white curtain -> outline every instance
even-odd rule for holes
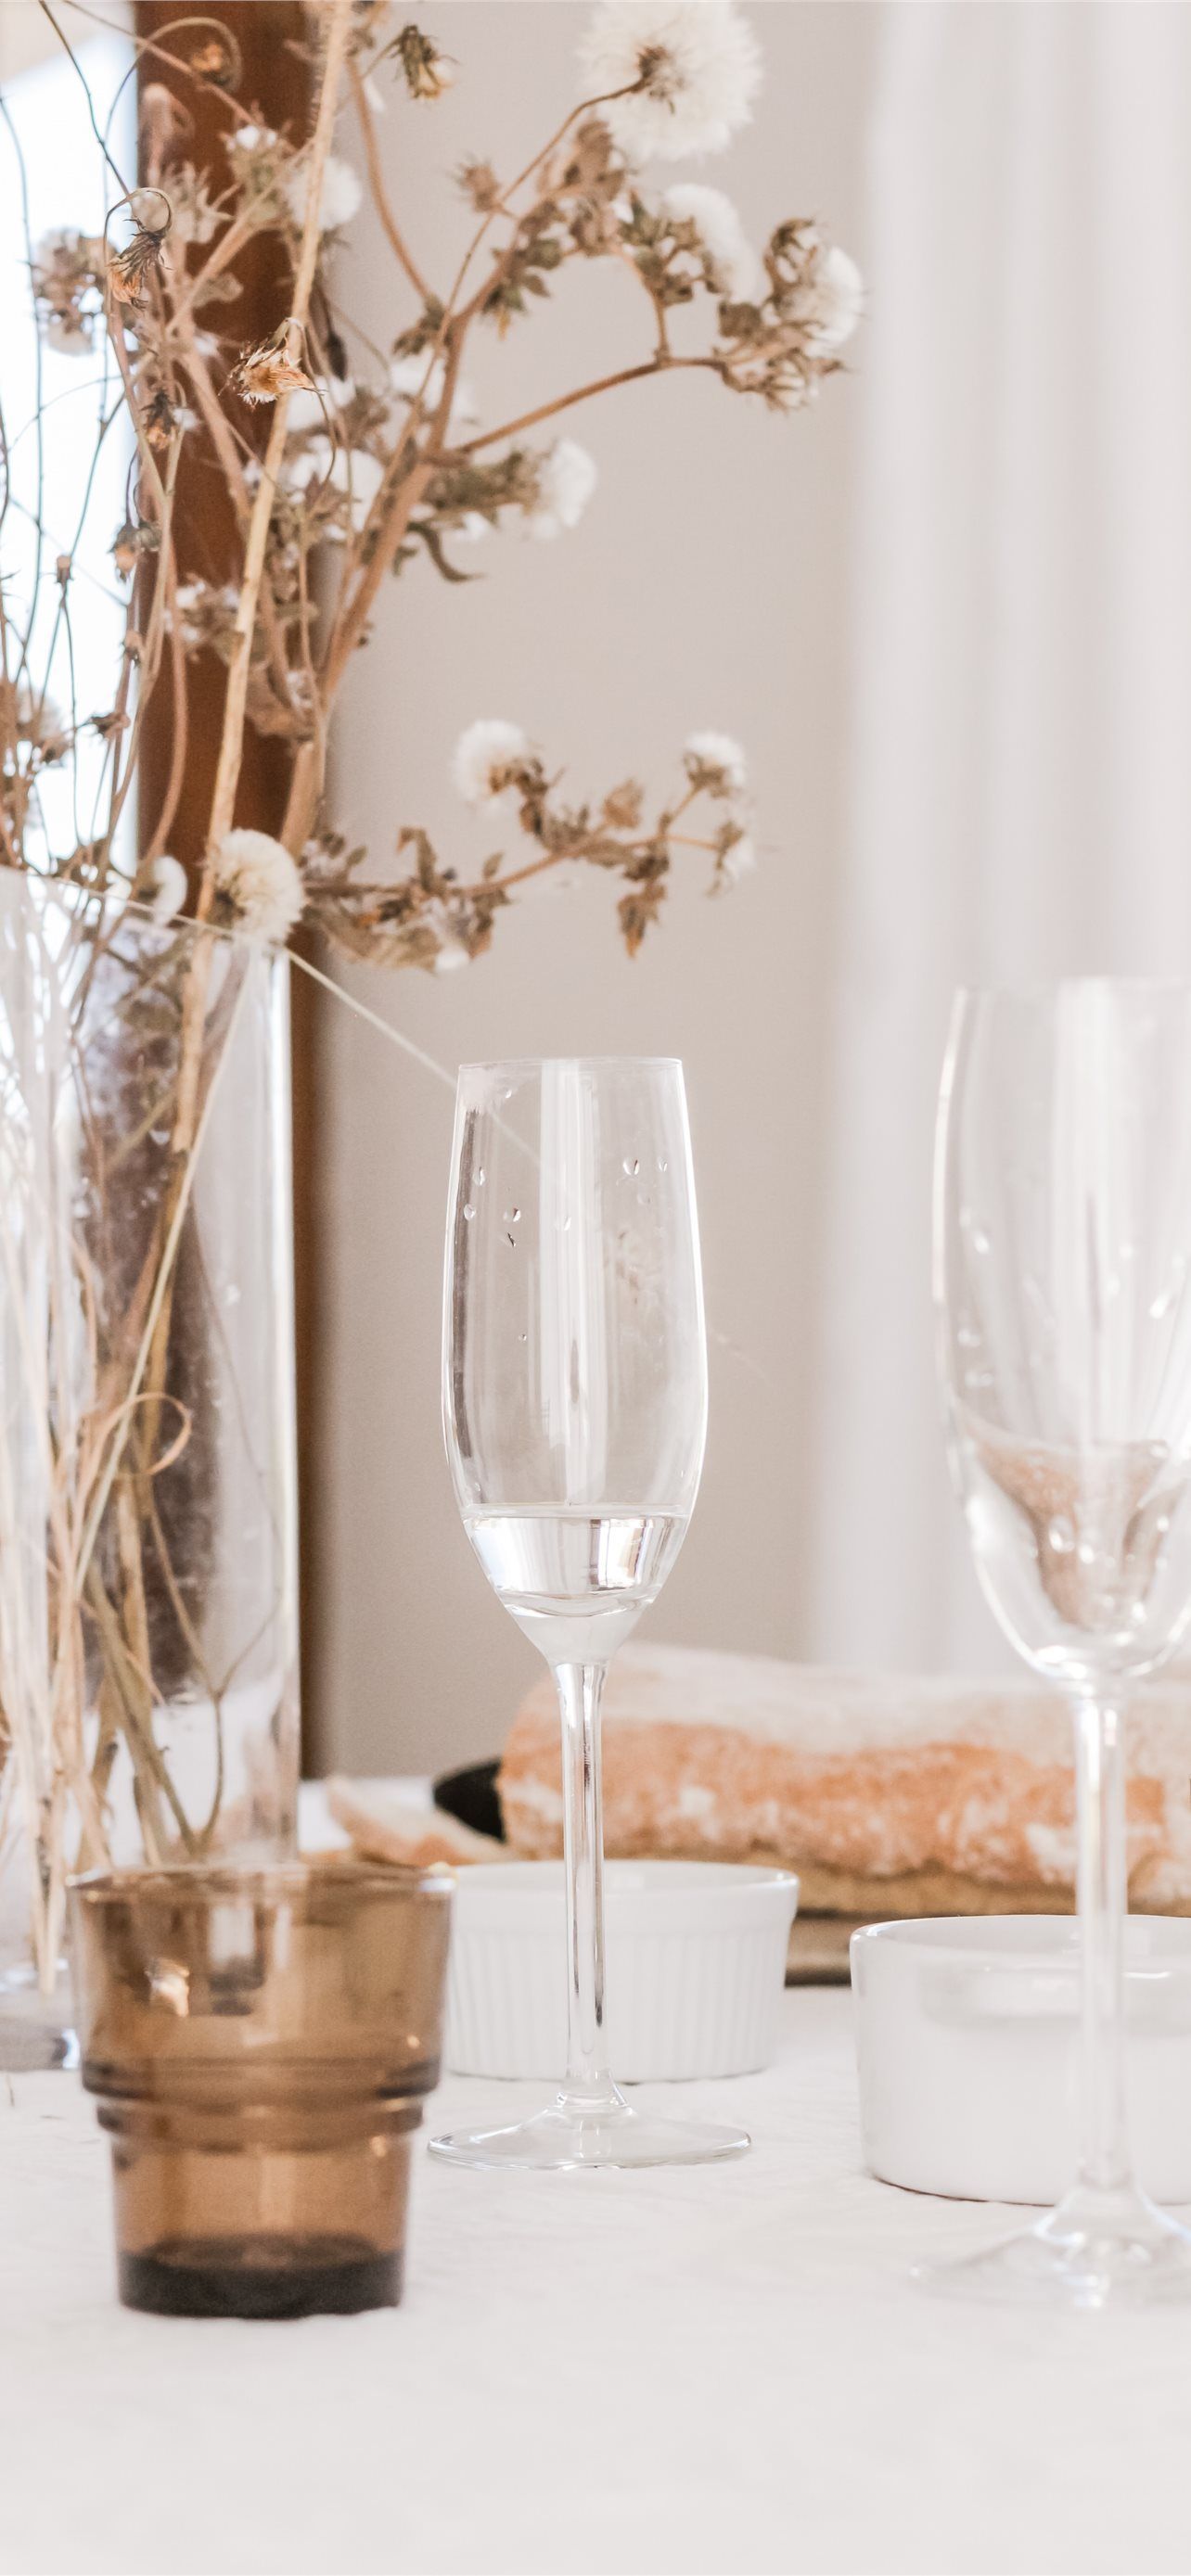
[[[818,1454],[822,1506],[812,1651],[826,1658],[905,1667],[989,1667],[1007,1656],[977,1595],[942,1458],[929,1305],[930,1172],[934,1099],[952,986],[1090,971],[1191,973],[1191,9],[1132,0],[1073,7],[1047,0],[959,6],[894,2],[885,10],[872,148],[857,543],[850,870],[840,894],[839,1009],[830,1123],[831,1204]]]

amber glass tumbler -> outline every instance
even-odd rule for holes
[[[450,1881],[432,1873],[335,1861],[244,1871],[199,1866],[83,1875],[70,1888],[72,1962],[84,2080],[112,2137],[119,2289],[124,2304],[157,2312],[283,2318],[396,2304],[401,2294],[411,2136],[438,2073],[450,1912]]]

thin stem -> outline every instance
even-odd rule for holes
[[[568,2068],[558,2107],[575,2116],[604,2117],[623,2109],[622,2099],[610,2077],[604,2031],[604,1944],[600,1737],[600,1709],[607,1666],[599,1663],[561,1664],[555,1670],[562,1729],[568,1972]]]
[[[348,71],[367,161],[369,180],[376,210],[391,247],[406,276],[424,305],[430,301],[430,291],[403,239],[387,196],[373,119],[364,84],[355,61],[349,61]]]
[[[1075,1710],[1078,1841],[1078,1895],[1081,1973],[1081,2109],[1080,2184],[1097,2192],[1110,2193],[1127,2190],[1132,2182],[1125,2095],[1125,2000],[1123,1950],[1127,1894],[1123,1724],[1119,1710],[1084,1698]]]
[[[453,448],[451,454],[456,457],[469,457],[485,447],[534,426],[562,411],[619,386],[661,374],[671,374],[683,369],[700,369],[718,372],[718,362],[710,357],[669,357],[663,360],[656,355],[650,359],[591,382]]]
[[[209,821],[208,852],[215,852],[231,827],[242,755],[250,656],[270,520],[284,449],[289,394],[283,392],[277,399],[246,540],[241,591],[231,643],[222,732]],[[338,87],[350,36],[349,0],[334,0],[328,26],[321,88],[307,172],[307,205],[292,297],[292,318],[305,332],[320,243],[318,216],[323,180],[338,104]],[[209,864],[204,873],[197,910],[202,918],[209,909],[213,891]]]

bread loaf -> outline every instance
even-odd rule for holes
[[[1070,1909],[1075,1867],[1072,1719],[1059,1693],[1038,1684],[855,1673],[689,1649],[638,1646],[626,1649],[612,1665],[604,1705],[604,1840],[609,1856],[675,1856],[777,1862],[799,1872],[804,1910],[860,1915]],[[1191,1912],[1191,1683],[1178,1676],[1134,1693],[1127,1722],[1130,1903],[1146,1911]],[[546,1673],[521,1707],[505,1749],[499,1784],[507,1838],[518,1856],[553,1856],[563,1845],[559,1728],[552,1680]]]

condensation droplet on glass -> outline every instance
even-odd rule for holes
[[[637,1177],[640,1169],[639,1159],[625,1157],[622,1163],[622,1169],[626,1177]]]
[[[519,1344],[526,1344],[528,1337],[526,1331],[522,1330],[518,1335]]]
[[[1073,1544],[1074,1534],[1070,1521],[1063,1517],[1055,1516],[1048,1524],[1046,1533],[1047,1543],[1052,1553],[1060,1555],[1069,1552]]]
[[[970,1238],[973,1251],[978,1255],[987,1254],[990,1248],[990,1238],[985,1230],[977,1226],[973,1226],[970,1231]]]
[[[229,1283],[225,1289],[223,1302],[230,1307],[236,1306],[241,1300],[242,1292],[240,1287],[234,1283]]]
[[[477,1186],[483,1186],[485,1182],[485,1172],[483,1167],[478,1167],[475,1177]]]
[[[958,1327],[957,1336],[957,1342],[959,1347],[964,1350],[975,1350],[981,1346],[981,1336],[978,1330],[972,1326],[965,1325]]]
[[[502,1221],[507,1225],[516,1224],[520,1219],[521,1211],[517,1205],[504,1209]]]
[[[1093,1545],[1087,1541],[1082,1541],[1078,1546],[1076,1552],[1079,1563],[1085,1567],[1092,1567],[1096,1561],[1096,1551]]]
[[[564,1234],[569,1232],[571,1228],[571,1219],[569,1215],[563,1218],[561,1229]]]
[[[469,1202],[464,1204],[462,1214],[465,1221],[469,1222],[473,1220],[476,1213],[475,1207],[473,1203]]]
[[[666,1158],[659,1158],[657,1167],[660,1173],[665,1173],[668,1168],[668,1164]]]

